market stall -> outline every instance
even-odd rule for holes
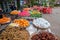
[[[2,31],[2,33],[0,34],[1,35],[0,38],[1,40],[5,40],[5,39],[8,40],[9,39],[9,40],[12,40],[13,39],[13,40],[35,40],[35,39],[38,40],[39,39],[39,40],[43,40],[44,39],[45,40],[46,39],[52,40],[53,39],[53,40],[58,40],[58,38],[56,37],[56,35],[50,30],[50,23],[46,20],[44,18],[37,18],[38,19],[28,20],[28,19],[23,19],[24,18],[16,19],[12,21],[8,26],[6,26],[5,30]],[[39,35],[42,35],[42,36],[39,36]],[[45,38],[45,35],[46,35],[46,38]],[[36,36],[38,37],[36,38]],[[41,37],[40,39],[39,37]],[[51,35],[51,38],[50,38]],[[26,35],[24,36],[24,35]],[[47,37],[49,37],[47,38]],[[48,35],[49,35],[49,36]],[[44,38],[43,37],[44,37]],[[2,39],[3,38],[3,39]]]
[[[2,29],[4,26],[2,26],[0,31],[2,31],[0,34],[0,40],[58,40],[58,37],[56,36],[56,34],[51,31],[50,27],[51,27],[51,24],[49,23],[49,21],[47,21],[46,19],[42,18],[42,13],[37,8],[35,5],[33,9],[30,8],[24,8],[22,11],[15,10],[10,13],[12,15],[10,18],[7,18],[7,17],[3,17],[0,19],[0,24],[2,24],[3,23],[3,25],[6,24],[7,26],[6,25],[4,29]],[[10,23],[7,25],[6,23]],[[15,17],[14,20],[13,17]],[[19,17],[19,18],[16,18],[16,17]],[[11,20],[12,18],[13,20]],[[36,8],[36,9],[35,9]],[[3,30],[3,31],[2,30]]]

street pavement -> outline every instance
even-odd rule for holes
[[[51,31],[57,35],[60,36],[60,7],[56,7],[58,8],[53,8],[52,14],[43,14],[43,18],[47,19],[51,24]]]

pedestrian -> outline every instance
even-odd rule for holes
[[[16,7],[13,3],[12,5],[11,3],[10,8],[12,11],[17,9],[16,8]]]

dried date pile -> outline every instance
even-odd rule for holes
[[[28,40],[30,35],[29,35],[28,31],[24,30],[20,30],[20,28],[18,27],[10,27],[12,28],[8,27],[0,34],[0,40]]]
[[[31,40],[58,40],[52,33],[46,32],[43,32],[36,34],[33,36],[32,36]]]

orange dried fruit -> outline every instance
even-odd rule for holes
[[[10,14],[15,15],[17,15],[19,12],[17,10],[13,10]]]
[[[3,24],[11,20],[9,19],[11,18],[3,17],[4,18],[0,19],[0,24]]]
[[[28,20],[24,19],[20,19],[16,20],[15,18],[14,23],[20,24],[19,25],[20,27],[24,27],[25,28],[29,26],[30,25]]]

